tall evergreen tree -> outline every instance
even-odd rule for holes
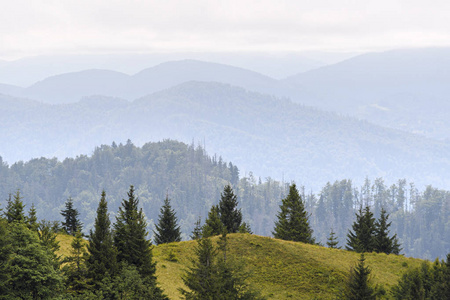
[[[113,240],[111,231],[105,191],[102,191],[101,198],[97,210],[97,214],[94,225],[94,231],[90,231],[87,248],[89,256],[87,261],[86,261],[88,269],[88,275],[95,287],[100,287],[103,279],[109,276],[114,276],[117,272],[118,267],[117,262],[117,251],[113,244]]]
[[[63,228],[69,235],[75,235],[77,231],[81,231],[82,229],[82,224],[79,219],[79,214],[78,210],[74,208],[73,201],[71,197],[69,197],[65,204],[66,209],[61,211],[61,215],[64,217],[64,221],[62,222]]]
[[[205,221],[205,223],[203,227],[202,228],[202,237],[206,237],[205,238],[221,234],[224,230],[224,226],[220,218],[219,208],[217,205],[213,205],[211,208],[210,212],[208,213],[208,217]]]
[[[157,231],[154,231],[155,237],[155,242],[157,245],[165,243],[177,242],[181,241],[181,233],[180,228],[177,223],[177,219],[174,211],[171,207],[169,199],[167,195],[163,206],[160,210],[159,223],[155,225]]]
[[[346,249],[350,251],[363,252],[371,252],[375,250],[375,240],[374,236],[375,232],[375,220],[369,206],[365,207],[364,212],[361,206],[359,211],[356,215],[356,220],[352,226],[353,232],[349,230]]]
[[[86,255],[85,244],[83,240],[83,237],[80,231],[75,233],[75,236],[71,243],[71,255],[67,257],[64,261],[66,264],[63,269],[66,276],[66,288],[68,293],[76,295],[81,294],[87,291],[90,287],[87,277],[87,270],[85,262],[86,260]]]
[[[56,265],[54,266],[59,268],[61,262],[60,257],[57,252],[60,248],[59,242],[57,239],[57,233],[54,227],[50,221],[42,220],[38,223],[38,229],[37,231],[39,239],[44,246],[51,252],[53,257],[52,261]]]
[[[0,274],[7,274],[6,281],[0,283],[1,295],[2,299],[52,299],[60,294],[62,290],[63,277],[58,267],[55,266],[51,252],[40,243],[36,233],[28,229],[24,223],[18,223],[8,226],[7,239],[10,242],[6,253],[0,250],[4,260],[0,262]]]
[[[146,229],[147,225],[142,209],[138,209],[139,200],[135,195],[134,187],[131,185],[128,194],[128,199],[123,199],[121,206],[114,225],[114,242],[118,251],[118,261],[126,263],[135,266],[139,273],[143,278],[145,283],[152,288],[154,295],[154,299],[164,299],[167,297],[162,294],[162,290],[157,286],[155,273],[156,271],[156,264],[153,259],[151,244],[150,240],[145,239],[148,233]]]
[[[219,209],[220,219],[222,222],[228,233],[234,233],[238,232],[240,226],[242,221],[242,213],[240,209],[237,209],[238,202],[237,197],[234,193],[230,185],[226,185],[222,194],[221,195],[221,199],[219,203]]]
[[[218,299],[219,295],[218,288],[217,274],[218,270],[215,261],[217,253],[217,249],[212,244],[211,240],[208,238],[197,239],[197,245],[194,251],[196,258],[192,260],[192,266],[188,268],[187,272],[182,278],[183,282],[190,290],[180,289],[183,296],[187,299],[199,300],[204,299]]]
[[[282,203],[280,206],[280,211],[277,216],[278,220],[275,222],[275,226],[273,234],[275,238],[286,240],[298,241],[311,244],[315,242],[312,236],[312,230],[309,224],[308,215],[304,207],[304,204],[300,196],[295,184],[290,185],[289,193],[286,198],[282,199]]]
[[[367,266],[365,266],[365,260],[364,255],[362,252],[358,263],[355,267],[350,270],[350,272],[347,284],[346,296],[345,299],[354,300],[375,300],[376,298],[374,290],[369,283],[369,276],[371,272],[370,268]]]
[[[29,211],[27,219],[28,224],[28,228],[34,231],[37,231],[39,226],[37,222],[37,213],[34,205],[33,203]]]
[[[387,222],[389,215],[382,207],[380,217],[375,223],[375,251],[379,253],[394,254],[399,254],[400,250],[400,246],[398,242],[397,235],[395,234],[391,237],[389,237],[389,232],[388,228],[391,226],[391,222]]]
[[[24,207],[25,207],[22,201],[22,197],[20,196],[20,192],[18,189],[15,195],[14,196],[12,201],[11,199],[11,195],[10,195],[8,200],[7,205],[6,217],[9,223],[14,222],[26,222],[26,218],[24,214]]]

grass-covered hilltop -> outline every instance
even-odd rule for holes
[[[249,274],[248,280],[251,285],[269,299],[335,299],[337,295],[343,291],[343,286],[347,278],[350,268],[356,264],[359,258],[359,253],[338,249],[330,249],[326,247],[282,240],[254,235],[237,233],[228,235],[230,255],[237,261],[244,264]],[[160,286],[171,299],[182,299],[178,288],[183,288],[182,276],[187,268],[191,266],[191,259],[195,256],[194,251],[197,241],[185,241],[159,245],[153,248],[153,253],[156,263],[156,273]],[[423,260],[401,256],[371,253],[366,255],[366,263],[372,270],[372,283],[388,290],[400,279],[403,273],[410,269],[420,267]],[[61,246],[60,255],[68,255],[72,238],[66,234],[58,237]],[[219,243],[219,236],[212,238],[214,244]]]

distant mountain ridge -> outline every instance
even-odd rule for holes
[[[5,121],[0,129],[1,156],[8,162],[42,156],[63,158],[89,152],[97,145],[130,139],[139,146],[150,141],[157,141],[169,138],[189,143],[193,141],[204,143],[209,153],[220,153],[225,159],[234,161],[244,171],[251,171],[260,176],[284,177],[314,188],[329,180],[344,178],[382,177],[392,181],[403,177],[419,185],[432,183],[441,188],[450,188],[450,144],[399,131],[380,127],[367,122],[337,115],[266,95],[251,92],[229,85],[207,82],[189,82],[150,95],[131,102],[106,97],[94,96],[74,104],[51,105],[30,101],[30,105],[14,111],[6,109],[4,103],[17,100],[1,97],[0,118]]]
[[[276,96],[278,98],[288,98],[295,102],[366,120],[379,125],[402,130],[441,140],[450,140],[450,119],[447,112],[450,108],[450,102],[446,100],[450,90],[450,48],[429,48],[427,49],[409,49],[363,54],[332,65],[325,66],[289,77],[283,80],[277,80],[253,71],[228,65],[192,60],[182,60],[166,62],[131,75],[107,70],[90,70],[63,74],[47,78],[27,88],[0,85],[0,93],[23,98],[29,98],[52,104],[65,103],[74,103],[85,97],[100,95],[125,99],[131,101],[174,86],[190,81],[218,82],[242,87],[247,90]]]

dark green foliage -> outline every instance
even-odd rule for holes
[[[252,230],[251,229],[250,225],[245,222],[242,222],[242,223],[239,228],[238,232],[241,233],[246,233],[253,234]]]
[[[160,210],[159,223],[155,225],[156,229],[155,233],[155,242],[157,245],[165,243],[177,242],[181,241],[181,235],[180,228],[177,223],[177,219],[174,211],[171,207],[169,199],[167,195],[163,206]]]
[[[351,251],[362,252],[370,252],[374,251],[379,253],[394,254],[399,254],[401,249],[396,235],[389,237],[389,228],[392,224],[387,222],[389,216],[385,210],[381,207],[380,218],[375,221],[375,220],[369,206],[367,206],[363,211],[361,206],[358,214],[356,214],[356,220],[352,226],[353,232],[349,230],[346,249]]]
[[[443,292],[444,296],[446,299],[450,299],[450,253],[448,253],[446,257],[446,261],[445,266],[443,272]]]
[[[375,240],[374,236],[375,232],[375,220],[369,206],[365,206],[367,207],[363,211],[361,206],[357,215],[356,213],[356,220],[352,226],[353,231],[349,230],[346,249],[351,251],[355,251],[360,253],[365,252],[371,252],[375,250]]]
[[[391,288],[391,293],[394,299],[404,299],[408,300],[423,299],[449,299],[450,294],[448,289],[450,276],[448,267],[449,263],[450,254],[448,254],[446,262],[437,260],[430,266],[430,262],[423,262],[419,268],[411,269],[404,273],[397,284]]]
[[[362,252],[359,260],[357,265],[351,269],[349,275],[346,289],[345,294],[345,299],[354,300],[367,300],[371,299],[375,300],[376,298],[374,289],[370,285],[370,278],[369,276],[371,272],[370,268],[367,266],[365,266],[365,260],[364,255]]]
[[[8,274],[2,276],[4,280],[0,284],[0,288],[2,291],[0,298],[7,299],[48,299],[58,295],[61,291],[63,278],[59,270],[55,265],[53,261],[53,256],[50,250],[41,244],[36,233],[28,229],[25,224],[16,224],[10,225],[6,232],[6,238],[9,242],[7,250],[2,247],[0,257],[0,274]],[[4,227],[0,225],[1,234],[0,239],[4,241],[5,237]]]
[[[234,193],[230,185],[226,185],[221,195],[221,199],[219,203],[219,213],[221,222],[229,233],[234,233],[238,232],[240,226],[242,221],[242,214],[241,209],[237,209],[238,202],[237,197]]]
[[[328,239],[327,243],[326,243],[329,248],[339,249],[342,248],[337,246],[338,244],[339,243],[337,238],[333,229],[331,229],[330,235]]]
[[[397,235],[395,234],[391,237],[389,237],[389,232],[388,228],[391,226],[391,222],[387,222],[389,215],[384,208],[382,208],[380,218],[376,221],[375,226],[375,246],[374,250],[379,253],[384,253],[389,254],[393,253],[398,255],[400,251],[400,246],[398,242]]]
[[[286,240],[298,241],[306,243],[314,243],[314,239],[312,236],[312,230],[309,225],[308,214],[305,209],[304,204],[300,196],[295,184],[291,184],[289,189],[289,193],[287,197],[283,199],[279,209],[281,210],[277,215],[277,221],[275,222],[275,226],[273,234],[275,238]]]
[[[218,299],[220,293],[218,289],[219,282],[217,282],[217,276],[218,270],[215,261],[217,253],[217,249],[212,244],[211,240],[208,238],[197,239],[198,243],[194,251],[196,256],[196,258],[192,260],[192,266],[189,267],[182,279],[184,283],[190,290],[181,289],[181,292],[185,299],[196,299],[201,300],[214,299]]]
[[[71,255],[67,257],[64,261],[67,264],[62,268],[66,276],[66,292],[77,295],[82,294],[87,291],[90,287],[87,277],[87,270],[85,262],[87,258],[87,255],[81,232],[79,231],[75,233],[75,236],[71,244]]]
[[[202,230],[201,221],[201,217],[199,217],[195,223],[195,226],[193,231],[192,232],[191,239],[196,240],[202,237]]]
[[[82,224],[79,219],[79,214],[78,210],[73,207],[73,201],[71,197],[69,197],[65,204],[66,209],[61,211],[61,215],[64,217],[64,221],[62,223],[63,229],[69,234],[74,236],[75,235],[77,231],[81,231],[82,229]]]
[[[59,268],[60,264],[60,257],[56,254],[60,247],[57,238],[57,232],[52,222],[47,221],[45,220],[41,220],[38,225],[38,229],[37,232],[42,245],[46,247],[52,254],[54,266]]]
[[[36,231],[38,230],[37,215],[36,210],[34,205],[33,203],[29,211],[27,219],[28,224],[28,228],[31,230]]]
[[[14,222],[25,222],[26,218],[24,214],[24,205],[22,201],[22,197],[20,196],[20,192],[18,189],[12,201],[11,199],[11,195],[9,195],[9,197],[5,214],[7,219],[9,223]]]
[[[202,228],[202,237],[206,238],[209,237],[221,234],[224,230],[224,226],[220,218],[219,208],[217,205],[213,205],[211,208],[210,212],[208,213],[208,217],[205,221],[205,223]]]
[[[95,287],[99,287],[105,277],[114,276],[117,272],[117,251],[113,244],[112,234],[110,228],[110,223],[105,192],[103,190],[97,211],[97,216],[95,220],[94,230],[91,230],[89,236],[87,249],[89,254],[89,257],[87,261],[88,275]]]
[[[195,249],[196,258],[192,259],[192,265],[186,272],[182,278],[184,283],[188,288],[188,290],[184,289],[180,290],[185,299],[192,299],[199,300],[208,299],[212,300],[245,299],[261,299],[258,293],[254,292],[245,282],[245,273],[227,258],[227,249],[228,245],[227,241],[226,230],[221,236],[218,249],[214,246],[209,238],[197,239],[198,244]],[[222,256],[218,258],[218,250],[222,252]]]
[[[162,294],[162,290],[157,286],[155,273],[156,271],[156,264],[153,259],[151,244],[150,240],[145,239],[148,233],[146,229],[147,225],[142,209],[138,209],[139,201],[135,194],[134,187],[131,185],[128,194],[128,199],[123,199],[121,206],[114,225],[114,244],[118,251],[117,258],[119,262],[135,266],[145,283],[151,288],[155,299],[165,299],[166,297]]]

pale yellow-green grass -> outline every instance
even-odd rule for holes
[[[263,295],[270,299],[332,299],[341,291],[348,272],[358,261],[360,254],[343,250],[331,249],[324,247],[246,234],[228,234],[229,252],[228,256],[237,263],[244,265],[249,274],[248,282]],[[181,278],[185,271],[191,264],[191,260],[194,256],[194,249],[197,244],[196,240],[176,243],[166,244],[153,247],[154,258],[157,263],[157,276],[159,284],[171,299],[181,299],[179,288],[185,288]],[[418,267],[423,260],[400,256],[370,253],[365,253],[366,263],[372,270],[372,283],[383,287],[387,290],[398,281],[402,273],[411,267]],[[71,237],[66,236],[61,238],[60,242],[62,254],[69,253]],[[217,243],[219,237],[214,237],[213,241]],[[62,245],[67,243],[68,247]]]

